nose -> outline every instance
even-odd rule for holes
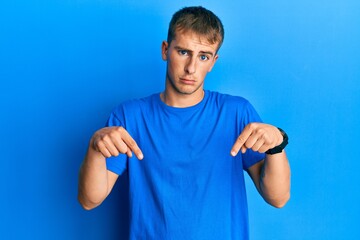
[[[190,57],[188,60],[187,64],[185,66],[185,72],[188,74],[192,74],[196,72],[196,58],[194,57]]]

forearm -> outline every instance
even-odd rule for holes
[[[86,155],[80,170],[79,179],[78,199],[82,206],[86,209],[91,209],[101,204],[108,194],[108,180],[105,157],[99,152],[95,150],[90,146]]]
[[[260,186],[259,185],[260,191],[264,199],[270,204],[276,207],[280,207],[284,206],[290,197],[290,169],[287,157],[285,151],[282,152],[277,154],[271,155],[267,154],[263,165],[261,169]]]

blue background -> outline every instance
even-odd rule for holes
[[[287,151],[292,166],[292,198],[284,209],[273,209],[260,198],[251,182],[247,178],[251,239],[360,239],[360,206],[358,145],[360,130],[358,122],[360,115],[360,2],[356,0],[331,1],[264,1],[176,1],[54,0],[12,1],[0,2],[0,129],[0,183],[1,190],[0,239],[121,239],[127,231],[127,186],[124,177],[119,181],[110,197],[98,208],[90,212],[83,210],[77,202],[77,185],[78,171],[90,138],[95,131],[103,126],[112,108],[123,100],[145,96],[163,90],[166,63],[161,60],[160,47],[167,34],[168,23],[173,13],[183,6],[202,5],[212,10],[222,19],[226,34],[217,64],[206,80],[206,88],[245,97],[253,103],[264,121],[281,127],[289,133],[290,141]]]

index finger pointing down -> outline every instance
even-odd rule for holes
[[[247,126],[246,126],[241,133],[235,142],[232,148],[231,153],[232,156],[236,156],[241,148],[242,152],[243,153],[247,152],[246,151],[246,148],[244,144],[245,144],[247,140],[250,136],[252,132],[252,130]]]
[[[143,158],[143,154],[141,150],[138,146],[134,139],[133,139],[127,131],[124,131],[123,140],[128,147],[136,156],[139,160],[142,160]]]

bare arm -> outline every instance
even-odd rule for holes
[[[103,200],[107,197],[116,181],[118,177],[116,174],[111,172],[107,170],[105,158],[102,154],[91,147],[92,143],[90,143],[88,150],[80,170],[79,178],[78,199],[81,204],[85,209],[89,210],[96,207],[101,204]]]
[[[266,155],[266,159],[254,165],[247,170],[262,197],[270,204],[275,207],[280,208],[286,204],[290,197],[290,169],[286,155],[285,151],[274,155]]]
[[[287,157],[284,150],[280,153],[270,155],[266,155],[265,159],[254,165],[249,168],[248,172],[262,197],[271,205],[279,208],[284,206],[290,197],[290,169]],[[240,149],[244,153],[248,148],[262,153],[272,148],[281,144],[283,137],[279,130],[275,127],[270,125],[259,123],[252,123],[246,126],[235,143],[232,149],[231,153],[234,157]]]
[[[142,153],[136,143],[123,127],[110,127],[101,129],[94,134],[90,141],[87,153],[80,170],[78,192],[78,200],[85,209],[89,210],[94,208],[101,204],[111,191],[119,175],[107,170],[106,165],[106,157],[117,156],[120,154],[126,154],[131,157],[133,151],[139,160],[143,158]]]

